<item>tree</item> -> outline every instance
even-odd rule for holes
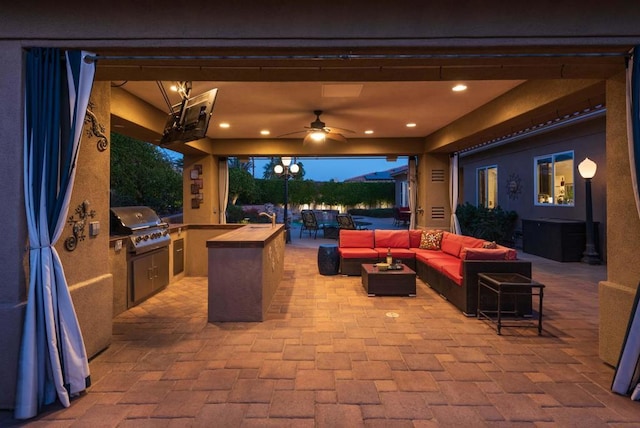
[[[240,161],[240,158],[236,157],[230,157],[228,160],[228,165],[230,169],[233,168],[238,168],[244,170],[248,172],[252,170],[253,166],[253,161],[243,162]]]
[[[149,206],[161,215],[179,213],[182,209],[182,170],[178,167],[179,163],[174,161],[157,146],[112,132],[110,148],[111,187],[110,202],[111,206],[125,206],[142,205]]]
[[[246,202],[252,202],[256,194],[256,188],[255,181],[250,172],[239,165],[238,166],[229,168],[229,199],[234,206],[239,198]]]

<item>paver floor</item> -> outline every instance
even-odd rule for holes
[[[207,323],[207,278],[185,278],[140,305],[114,318],[112,346],[90,361],[93,385],[66,410],[54,405],[27,426],[154,427],[208,426],[225,427],[361,427],[483,427],[605,427],[640,426],[640,404],[610,392],[613,369],[598,358],[598,281],[606,278],[606,267],[556,262],[522,254],[533,262],[533,278],[546,285],[544,331],[540,337],[535,329],[505,328],[500,337],[488,323],[467,317],[418,279],[416,297],[366,297],[359,277],[320,276],[317,269],[317,244],[327,241],[296,237],[286,249],[284,277],[271,304],[267,320],[261,323]],[[0,424],[17,424],[5,415]]]

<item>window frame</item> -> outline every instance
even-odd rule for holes
[[[558,152],[533,157],[533,179],[534,185],[533,200],[534,206],[541,207],[575,207],[575,182],[576,178],[575,165],[575,150],[567,150]],[[571,168],[573,182],[570,183],[572,196],[570,203],[558,203],[558,199],[559,195],[556,194],[557,183],[556,182],[556,164],[558,163],[557,158],[565,155],[570,155],[570,159],[572,163]],[[550,159],[550,175],[549,173],[550,180],[549,187],[553,192],[548,196],[552,198],[552,202],[540,203],[540,197],[541,193],[540,188],[539,162],[547,159]]]
[[[488,209],[492,209],[498,207],[498,176],[499,172],[497,163],[476,168],[475,174],[476,188],[475,186],[476,198],[476,206],[482,206]],[[490,207],[488,205],[490,192],[489,189],[489,170],[493,170],[491,169],[495,169],[495,197],[494,206]],[[480,192],[480,171],[484,171],[484,188],[482,192]],[[481,200],[481,194],[485,194],[485,200],[483,203]]]

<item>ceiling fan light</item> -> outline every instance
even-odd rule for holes
[[[323,142],[325,139],[325,132],[320,130],[315,130],[317,131],[313,131],[310,133],[310,137],[313,141],[318,142]]]

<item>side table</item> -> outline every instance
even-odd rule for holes
[[[477,319],[483,319],[496,324],[497,334],[500,335],[502,327],[537,327],[538,331],[538,335],[541,335],[542,329],[544,285],[522,275],[515,273],[478,273],[478,294]],[[517,319],[518,315],[515,302],[518,296],[524,296],[538,296],[539,300],[538,315],[537,323],[524,323]],[[496,304],[495,308],[482,307],[481,296],[483,291],[496,295]],[[504,315],[513,315],[511,319],[514,323],[505,324],[502,319]],[[506,309],[509,297],[514,300],[513,310]]]
[[[338,246],[333,244],[325,245],[323,244],[318,247],[317,262],[320,275],[337,275],[339,271],[339,259]]]

